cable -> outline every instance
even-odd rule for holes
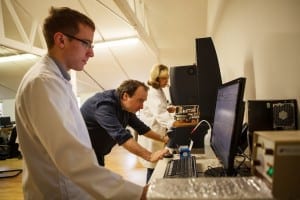
[[[237,174],[238,174],[242,176],[247,176],[251,175],[251,169],[248,165],[247,167],[246,160],[250,158],[245,154],[239,154],[235,156],[239,156],[243,158],[243,160],[242,161],[238,161],[235,157],[235,161],[240,162],[238,166],[236,167],[235,168],[236,175]],[[244,166],[244,167],[241,166],[245,165]]]
[[[209,157],[213,152],[210,146],[211,132],[211,127],[210,123],[206,120],[201,120],[193,129],[191,132],[192,135],[202,123],[206,123],[208,126],[207,132],[204,137],[204,149],[205,155],[206,153]]]
[[[191,132],[192,135],[203,122],[204,122],[208,125],[209,129],[207,130],[211,130],[211,126],[209,122],[206,120],[201,120],[193,129]]]

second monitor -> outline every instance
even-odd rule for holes
[[[234,165],[235,157],[238,152],[238,148],[241,137],[242,128],[244,112],[244,104],[243,98],[246,79],[242,77],[228,82],[224,84],[219,88],[217,98],[213,125],[211,139],[211,146],[216,156],[219,160],[223,166],[223,169],[226,176],[233,176],[237,173]]]

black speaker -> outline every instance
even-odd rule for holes
[[[253,132],[257,130],[294,130],[298,129],[298,122],[297,115],[298,117],[297,99],[286,99],[282,100],[248,100],[248,117],[249,131]]]
[[[171,100],[173,105],[198,105],[199,103],[198,85],[197,78],[197,69],[195,65],[188,65],[186,66],[178,66],[170,67],[170,88],[169,88]]]
[[[197,69],[198,76],[199,100],[200,118],[208,121],[211,123],[213,122],[215,107],[217,96],[217,92],[222,83],[221,75],[216,51],[211,37],[207,37],[205,38],[196,38],[196,53],[197,65],[198,71]]]

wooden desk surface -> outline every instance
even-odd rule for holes
[[[181,127],[193,127],[197,125],[199,123],[197,121],[187,122],[175,121],[173,125],[174,128]]]

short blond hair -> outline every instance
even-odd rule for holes
[[[164,76],[162,75],[167,74],[168,76],[169,69],[166,65],[160,64],[156,64],[155,66],[154,64],[151,70],[149,79],[147,83],[149,85],[153,87],[154,88],[158,89],[160,87],[159,80],[160,76]]]

